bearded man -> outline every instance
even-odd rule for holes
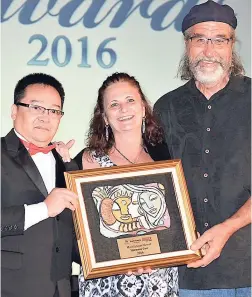
[[[181,79],[189,80],[186,84],[160,98],[155,105],[154,109],[161,121],[170,153],[174,159],[182,159],[183,166],[196,223],[197,230],[201,235],[191,246],[191,250],[205,248],[206,252],[203,258],[180,268],[180,297],[236,296],[245,297],[251,296],[251,194],[250,190],[251,138],[250,124],[251,116],[251,79],[244,75],[244,69],[235,50],[237,20],[233,9],[227,5],[221,5],[212,1],[207,2],[193,7],[183,20],[182,27],[185,44],[185,54],[181,61],[179,71]]]

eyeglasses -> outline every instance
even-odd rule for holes
[[[233,38],[232,37],[230,38],[219,37],[213,38],[208,38],[200,36],[193,36],[188,38],[191,40],[191,44],[196,47],[205,47],[211,40],[212,45],[216,48],[222,48],[226,46]]]
[[[17,105],[29,108],[30,112],[35,115],[42,115],[47,111],[49,116],[53,118],[57,118],[63,116],[64,114],[64,112],[60,110],[52,109],[48,109],[44,107],[38,105],[30,104],[28,104],[19,102],[15,104]]]

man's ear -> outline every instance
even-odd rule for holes
[[[15,120],[16,119],[17,111],[17,107],[18,109],[17,105],[13,104],[11,107],[11,116],[12,120]]]

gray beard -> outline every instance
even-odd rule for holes
[[[205,71],[198,66],[197,66],[190,70],[193,72],[193,73],[196,80],[203,84],[209,84],[216,83],[225,75],[225,71],[221,65],[219,64],[217,68],[213,71]]]

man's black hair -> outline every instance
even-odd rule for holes
[[[59,81],[53,77],[47,74],[41,73],[32,73],[20,79],[16,85],[14,92],[14,104],[17,104],[25,95],[25,91],[28,86],[35,84],[41,84],[46,86],[50,86],[57,90],[59,94],[61,99],[61,104],[63,108],[63,106],[65,97],[65,93],[63,87]]]

